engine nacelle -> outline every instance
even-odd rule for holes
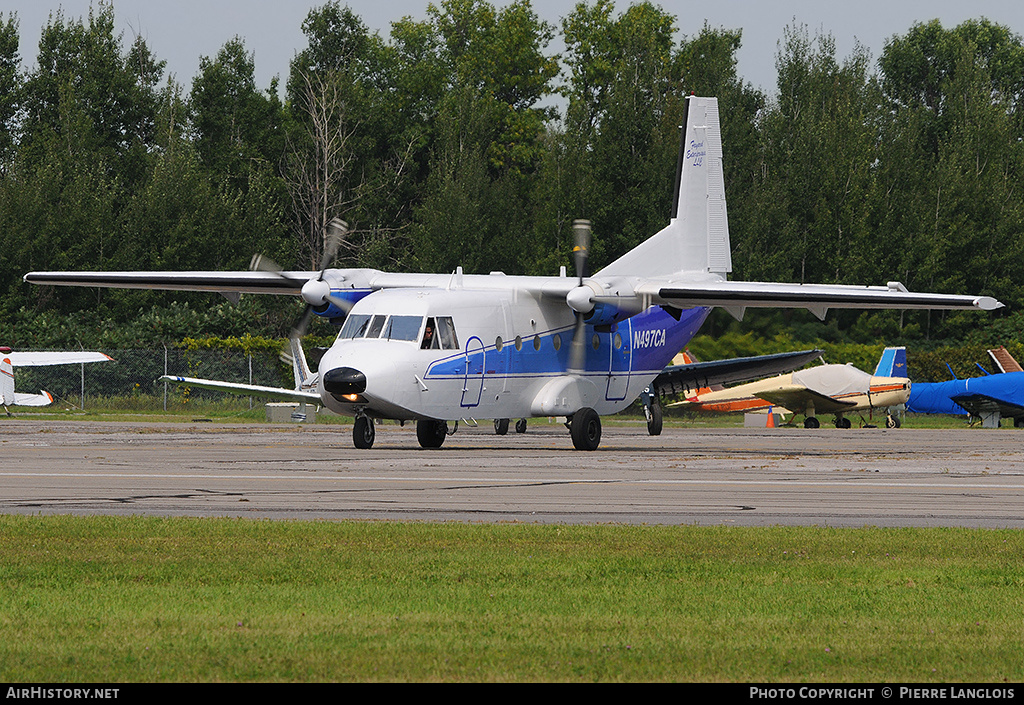
[[[329,300],[325,298],[320,305],[310,304],[313,310],[318,316],[328,319],[332,324],[341,325],[354,304],[372,292],[368,290],[350,289],[338,290],[331,291]],[[340,303],[345,305],[338,305]]]
[[[626,298],[615,303],[603,302],[596,302],[593,309],[583,317],[588,325],[600,326],[609,325],[623,321],[641,312],[642,304],[638,299]]]

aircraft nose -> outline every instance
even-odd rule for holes
[[[348,367],[340,367],[328,371],[324,376],[323,381],[324,389],[333,394],[358,394],[365,391],[367,382],[366,377],[361,371]]]

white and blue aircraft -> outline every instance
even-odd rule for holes
[[[822,319],[829,308],[995,309],[1003,305],[991,297],[908,292],[898,281],[882,286],[846,286],[728,281],[731,261],[717,98],[688,98],[671,220],[667,226],[593,275],[586,274],[589,222],[574,222],[576,276],[520,276],[463,274],[389,273],[371,269],[331,269],[327,258],[319,271],[181,272],[31,272],[24,279],[34,284],[209,291],[235,296],[241,293],[299,294],[318,315],[344,322],[336,341],[320,361],[316,392],[327,409],[355,417],[354,445],[367,449],[374,444],[376,419],[415,421],[421,447],[440,448],[452,424],[464,419],[518,419],[564,415],[575,449],[596,450],[601,438],[601,416],[618,412],[633,402],[700,328],[714,306],[723,307],[739,319],[748,307],[806,308]]]

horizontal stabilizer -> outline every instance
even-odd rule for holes
[[[78,351],[19,351],[7,353],[5,357],[9,358],[13,367],[47,366],[67,364],[76,364],[112,361],[112,357],[100,352]]]
[[[320,404],[322,398],[314,391],[305,391],[228,382],[187,377],[164,375],[158,381],[169,382],[181,386],[187,386],[241,395],[272,399]]]
[[[51,394],[42,390],[40,394],[14,393],[14,400],[13,405],[18,406],[23,406],[38,407],[50,405],[54,400]]]

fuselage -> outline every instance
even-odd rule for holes
[[[687,309],[676,317],[656,305],[617,324],[584,327],[585,361],[580,371],[569,372],[571,348],[575,330],[575,316],[561,299],[535,296],[512,289],[386,289],[364,296],[352,307],[335,343],[320,361],[319,392],[325,406],[341,414],[405,420],[418,419],[458,420],[566,415],[585,405],[604,415],[626,408],[700,328],[710,309]]]

